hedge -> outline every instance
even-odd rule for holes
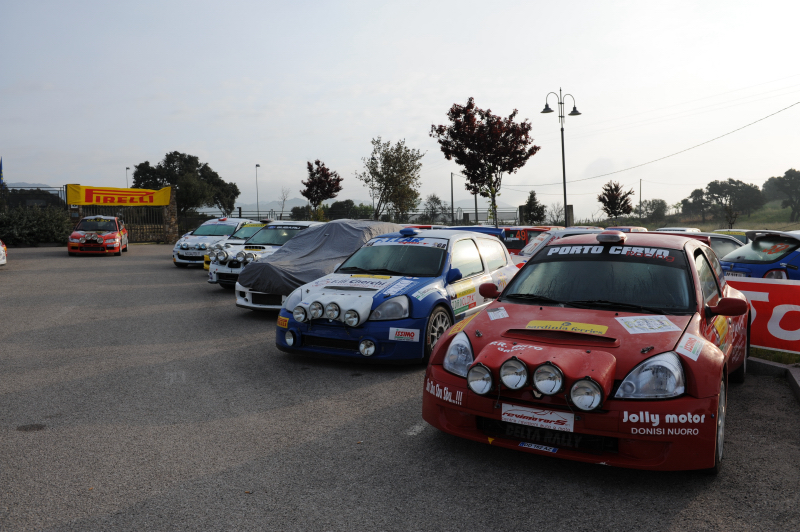
[[[24,245],[35,246],[41,243],[51,243],[66,244],[73,227],[68,214],[63,208],[49,207],[20,207],[9,208],[6,212],[0,212],[0,239],[7,245],[11,246]]]

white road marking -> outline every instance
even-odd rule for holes
[[[414,436],[418,435],[427,427],[427,423],[423,422],[422,422],[413,426],[408,430],[406,431],[406,435],[410,436]]]

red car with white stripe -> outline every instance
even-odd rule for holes
[[[122,220],[116,217],[108,216],[89,216],[81,219],[76,226],[69,238],[68,251],[69,256],[82,255],[100,255],[113,254],[119,256],[124,251],[128,251],[128,232]]]

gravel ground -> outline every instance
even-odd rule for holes
[[[521,530],[619,531],[784,530],[800,528],[800,408],[784,380],[750,375],[745,385],[731,385],[723,471],[716,479],[692,472],[660,473],[607,468],[524,454],[455,438],[436,431],[420,419],[423,367],[384,367],[328,362],[282,354],[274,348],[275,315],[236,309],[231,292],[206,283],[203,270],[174,268],[168,246],[140,245],[119,257],[67,257],[65,248],[11,249],[9,264],[0,269],[0,530]]]

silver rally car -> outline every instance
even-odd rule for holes
[[[324,223],[322,222],[300,221],[285,221],[269,223],[245,241],[226,243],[224,247],[213,249],[208,253],[211,260],[209,268],[208,283],[216,284],[228,289],[233,289],[243,268],[249,263],[272,254],[300,232],[310,227]]]
[[[196,229],[183,235],[176,243],[173,249],[173,261],[176,267],[186,267],[191,264],[202,265],[208,249],[212,248],[214,244],[232,235],[243,225],[249,223],[257,223],[259,221],[241,218],[224,217],[206,221]]]

